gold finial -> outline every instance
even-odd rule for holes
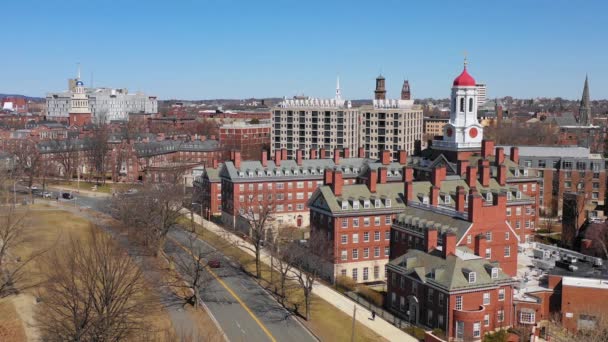
[[[466,69],[468,62],[467,57],[467,53],[465,49],[464,54],[464,66]]]

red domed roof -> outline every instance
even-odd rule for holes
[[[474,79],[467,71],[466,66],[465,66],[463,71],[453,82],[453,86],[475,86],[476,84],[475,80]]]

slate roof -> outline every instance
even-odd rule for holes
[[[360,173],[365,165],[373,160],[365,158],[341,158],[337,166],[332,159],[304,159],[300,167],[295,160],[282,160],[278,167],[273,160],[268,160],[266,167],[262,166],[262,161],[242,161],[239,169],[237,169],[232,161],[227,161],[220,172],[220,177],[228,179],[236,183],[241,180],[252,181],[264,181],[282,179],[304,179],[322,179],[326,168],[341,170],[345,179],[356,178]]]
[[[143,142],[134,144],[135,149],[139,157],[146,157],[181,151],[216,151],[219,147],[219,143],[217,140],[193,141],[169,140],[164,140],[162,141]]]
[[[371,192],[366,184],[361,184],[343,185],[341,196],[335,196],[330,186],[322,186],[317,189],[310,200],[309,206],[325,210],[337,215],[347,215],[354,212],[359,213],[363,215],[367,212],[398,212],[403,211],[406,207],[402,199],[403,187],[393,183],[386,184],[377,184],[377,188],[375,193]],[[369,201],[369,208],[365,208],[365,200]],[[358,202],[359,208],[354,208],[355,202]],[[344,210],[342,206],[342,201],[346,201]],[[377,203],[376,199],[380,200]]]
[[[515,281],[499,269],[497,279],[492,279],[491,274],[492,268],[496,268],[499,266],[482,258],[463,258],[453,255],[449,255],[445,260],[441,256],[441,247],[429,253],[419,250],[411,249],[405,254],[396,258],[388,263],[387,268],[404,275],[419,279],[423,283],[430,284],[449,291],[469,290],[471,289],[492,287],[507,284],[513,284]],[[468,278],[468,272],[476,272],[476,281],[473,283],[469,283]]]
[[[448,231],[453,233],[457,236],[457,241],[460,241],[468,229],[471,227],[472,223],[453,215],[447,215],[444,213],[439,213],[426,209],[408,206],[398,215],[394,225],[401,226],[412,225],[421,229],[421,233],[423,233],[422,229],[435,228],[437,229],[440,235]]]

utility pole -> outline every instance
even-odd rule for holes
[[[355,332],[356,314],[356,310],[357,308],[355,303],[353,313],[352,325],[351,342],[354,342],[355,340]]]

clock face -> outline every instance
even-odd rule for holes
[[[478,132],[477,128],[474,127],[469,130],[469,136],[472,138],[476,138],[478,134]]]
[[[446,130],[446,135],[449,137],[451,137],[453,133],[453,132],[452,128],[448,127]]]

